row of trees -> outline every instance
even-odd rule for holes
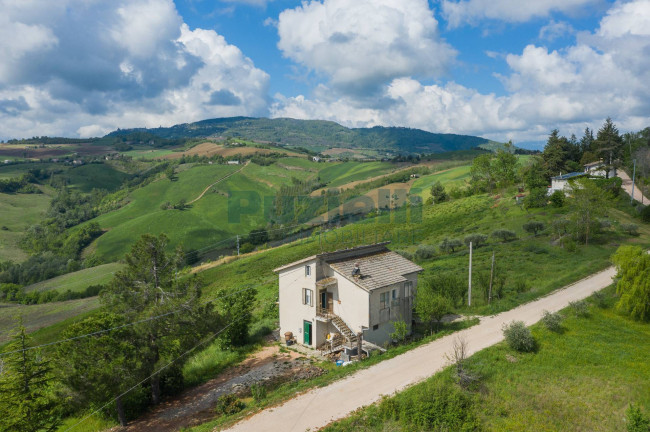
[[[203,283],[198,276],[183,276],[179,273],[184,264],[180,250],[171,254],[166,252],[168,241],[166,236],[143,235],[126,256],[126,266],[100,294],[101,306],[100,312],[69,326],[61,336],[67,341],[59,344],[51,357],[29,350],[24,328],[20,328],[9,349],[0,378],[0,403],[0,430],[52,430],[59,417],[73,410],[112,403],[120,425],[148,404],[158,404],[164,394],[172,394],[183,387],[182,367],[190,351],[218,335],[220,343],[226,347],[246,343],[256,293],[254,289],[243,290],[235,295],[220,292],[214,301],[206,302],[201,298]],[[16,427],[17,422],[28,426]]]

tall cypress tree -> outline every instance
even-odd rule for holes
[[[6,347],[6,352],[12,352],[1,359],[2,365],[0,375],[0,432],[27,432],[50,431],[56,430],[60,423],[59,408],[51,392],[53,381],[52,369],[49,361],[42,358],[40,352],[36,350],[27,350],[30,346],[30,340],[21,321],[10,342]]]

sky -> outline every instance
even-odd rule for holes
[[[476,135],[529,147],[540,146],[555,127],[563,134],[581,136],[586,126],[597,130],[609,116],[622,131],[637,131],[650,125],[650,0],[305,0],[0,0],[0,140],[46,135],[76,137],[101,136],[118,128],[167,126],[210,118],[234,116],[277,117],[332,120],[349,127],[396,126],[418,128],[433,132]]]

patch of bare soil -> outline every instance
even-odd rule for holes
[[[200,424],[210,420],[216,416],[214,408],[218,398],[224,394],[233,393],[241,395],[248,394],[251,385],[257,383],[277,383],[291,380],[308,378],[319,375],[322,371],[314,366],[298,353],[292,351],[280,352],[277,344],[263,348],[240,364],[227,370],[216,378],[192,389],[187,390],[178,396],[165,401],[144,416],[123,428],[115,428],[114,431],[127,432],[153,432],[176,431],[183,428]]]

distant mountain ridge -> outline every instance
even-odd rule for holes
[[[123,129],[111,132],[106,136],[116,136],[127,135],[138,132],[146,132],[167,139],[194,138],[222,136],[238,137],[259,141],[272,142],[287,146],[302,147],[315,151],[322,151],[329,148],[338,147],[352,149],[370,149],[395,153],[431,153],[470,149],[489,144],[489,139],[466,135],[432,133],[418,129],[399,127],[348,128],[332,121],[316,120],[301,120],[286,118],[276,118],[230,117],[204,120],[192,123],[179,124],[170,127]]]

